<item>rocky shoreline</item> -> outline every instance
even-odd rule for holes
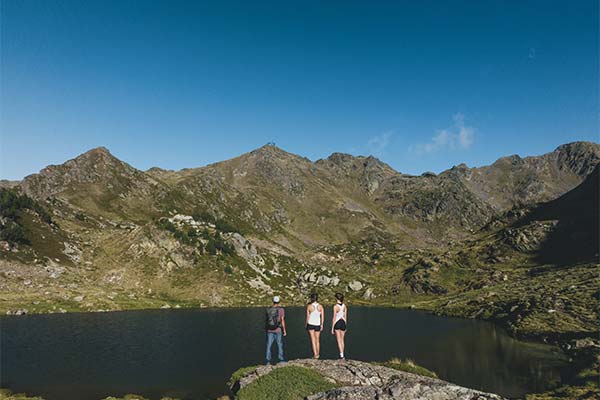
[[[495,394],[482,392],[466,388],[438,379],[419,375],[365,362],[352,360],[326,360],[298,359],[272,366],[261,366],[247,372],[232,384],[232,389],[237,393],[277,369],[292,366],[307,368],[314,371],[338,387],[329,390],[308,395],[306,400],[392,400],[396,399],[411,400],[423,399],[448,400],[500,400],[504,398]],[[282,386],[287,383],[281,382]]]

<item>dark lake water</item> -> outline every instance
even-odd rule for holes
[[[240,367],[264,362],[264,308],[247,309],[156,310],[107,313],[86,313],[0,317],[0,387],[42,396],[49,400],[97,400],[109,395],[136,393],[153,399],[168,396],[199,400],[216,397],[227,392],[225,383],[232,372]],[[369,361],[382,361],[393,357],[408,358],[436,372],[439,377],[467,387],[494,392],[510,397],[517,397],[529,392],[545,389],[560,379],[560,372],[567,362],[550,347],[516,341],[495,325],[486,322],[436,316],[416,311],[381,308],[350,307],[346,344],[347,358]],[[287,359],[311,357],[309,340],[303,327],[304,309],[287,307],[288,336],[285,345]],[[330,333],[322,335],[322,358],[335,358],[337,354],[335,342]],[[332,317],[327,309],[326,322]]]

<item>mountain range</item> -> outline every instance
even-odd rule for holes
[[[599,278],[592,273],[598,258],[598,176],[600,145],[586,141],[564,144],[547,154],[522,158],[516,155],[501,158],[489,166],[473,168],[460,164],[439,174],[406,175],[375,158],[338,153],[314,162],[269,144],[232,159],[202,167],[174,171],[157,168],[141,171],[113,156],[105,147],[96,148],[60,165],[51,165],[19,182],[0,181],[0,308],[6,313],[116,310],[132,308],[253,305],[264,304],[273,293],[281,294],[287,303],[300,304],[312,289],[327,295],[339,290],[348,292],[350,301],[421,308],[448,314],[500,320],[516,332],[526,334],[591,331],[598,317],[593,289]],[[558,309],[566,315],[560,325],[549,321]],[[563,288],[568,283],[577,287],[576,294]]]

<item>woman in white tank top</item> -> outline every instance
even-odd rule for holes
[[[344,352],[345,343],[344,342],[347,324],[347,307],[344,301],[344,296],[340,293],[335,293],[336,303],[333,308],[333,318],[332,323],[331,334],[336,336],[336,339],[340,355],[340,359],[345,359]]]
[[[310,337],[313,354],[313,358],[318,359],[320,356],[320,333],[323,327],[324,313],[323,307],[317,302],[318,298],[318,294],[314,293],[310,296],[311,300],[306,309],[306,329]]]

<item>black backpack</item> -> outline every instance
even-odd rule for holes
[[[279,314],[279,307],[270,307],[266,309],[266,329],[269,330],[274,330],[280,327],[281,327],[281,322]]]

